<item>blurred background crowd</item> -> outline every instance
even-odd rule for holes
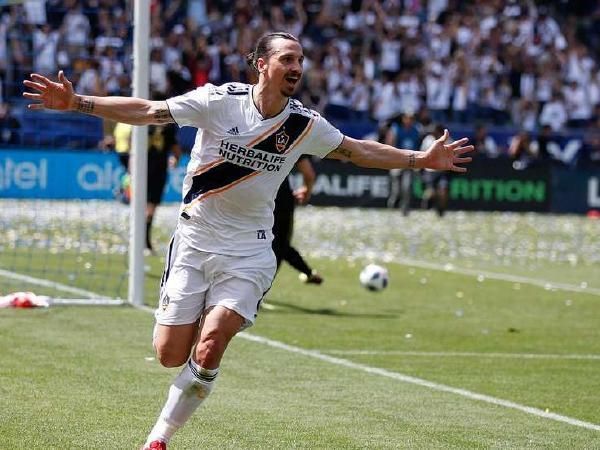
[[[268,30],[284,30],[300,37],[306,54],[304,81],[298,97],[307,106],[325,114],[334,124],[360,134],[394,122],[410,122],[423,137],[434,124],[465,126],[478,136],[481,153],[490,157],[524,155],[529,158],[548,156],[568,164],[578,160],[600,165],[600,2],[579,0],[235,0],[151,0],[150,82],[153,95],[164,97],[180,94],[203,84],[250,80],[245,57],[258,37]],[[133,1],[120,0],[25,0],[0,7],[0,100],[1,142],[8,144],[24,143],[21,81],[33,71],[52,77],[62,68],[81,94],[94,95],[131,95]],[[545,138],[570,132],[582,137],[583,147],[572,155],[557,155],[558,150],[543,145]],[[511,130],[512,139],[506,142],[493,142],[486,130],[500,128]],[[100,142],[87,142],[85,146],[99,146]]]

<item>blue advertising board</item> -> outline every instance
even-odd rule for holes
[[[591,209],[600,209],[600,178],[597,171],[574,169],[563,166],[544,164],[518,171],[513,169],[510,160],[480,161],[476,159],[465,175],[450,177],[449,191],[450,209],[474,210],[529,211],[569,213],[585,213]],[[62,150],[47,151],[25,149],[0,149],[0,198],[77,199],[114,199],[119,189],[124,170],[116,154],[111,152]],[[337,206],[385,207],[389,191],[388,171],[361,168],[331,160],[314,161],[317,177],[311,201],[314,205]],[[182,183],[189,156],[184,154],[177,168],[169,171],[167,183],[163,197],[163,202],[180,202]],[[417,176],[413,184],[413,204],[418,207],[418,200],[422,195],[423,186]],[[301,176],[296,174],[292,178],[295,183],[301,183]]]
[[[124,169],[115,153],[88,151],[74,151],[68,150],[46,151],[23,149],[15,150],[0,149],[0,198],[77,199],[113,199],[119,188]],[[186,164],[190,156],[184,155],[178,167],[170,171],[163,198],[165,202],[180,201],[182,184]]]

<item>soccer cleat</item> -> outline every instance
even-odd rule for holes
[[[303,273],[300,274],[299,277],[301,281],[307,284],[314,284],[318,285],[322,284],[324,280],[323,279],[314,269],[309,276]]]
[[[156,440],[157,441],[153,441],[147,446],[143,446],[141,450],[167,450],[167,447],[165,442]]]

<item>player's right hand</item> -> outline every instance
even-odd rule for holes
[[[29,109],[36,110],[44,109],[65,110],[74,109],[76,101],[76,96],[74,92],[72,83],[67,79],[62,70],[58,74],[58,78],[59,82],[55,82],[39,74],[34,73],[30,75],[31,80],[24,80],[23,84],[28,88],[36,92],[24,92],[22,96],[36,102],[27,105]]]

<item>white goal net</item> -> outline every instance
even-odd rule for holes
[[[128,268],[129,207],[116,201],[101,201],[81,200],[65,201],[0,199],[0,295],[18,291],[29,291],[54,298],[57,302],[121,304],[127,298]]]

